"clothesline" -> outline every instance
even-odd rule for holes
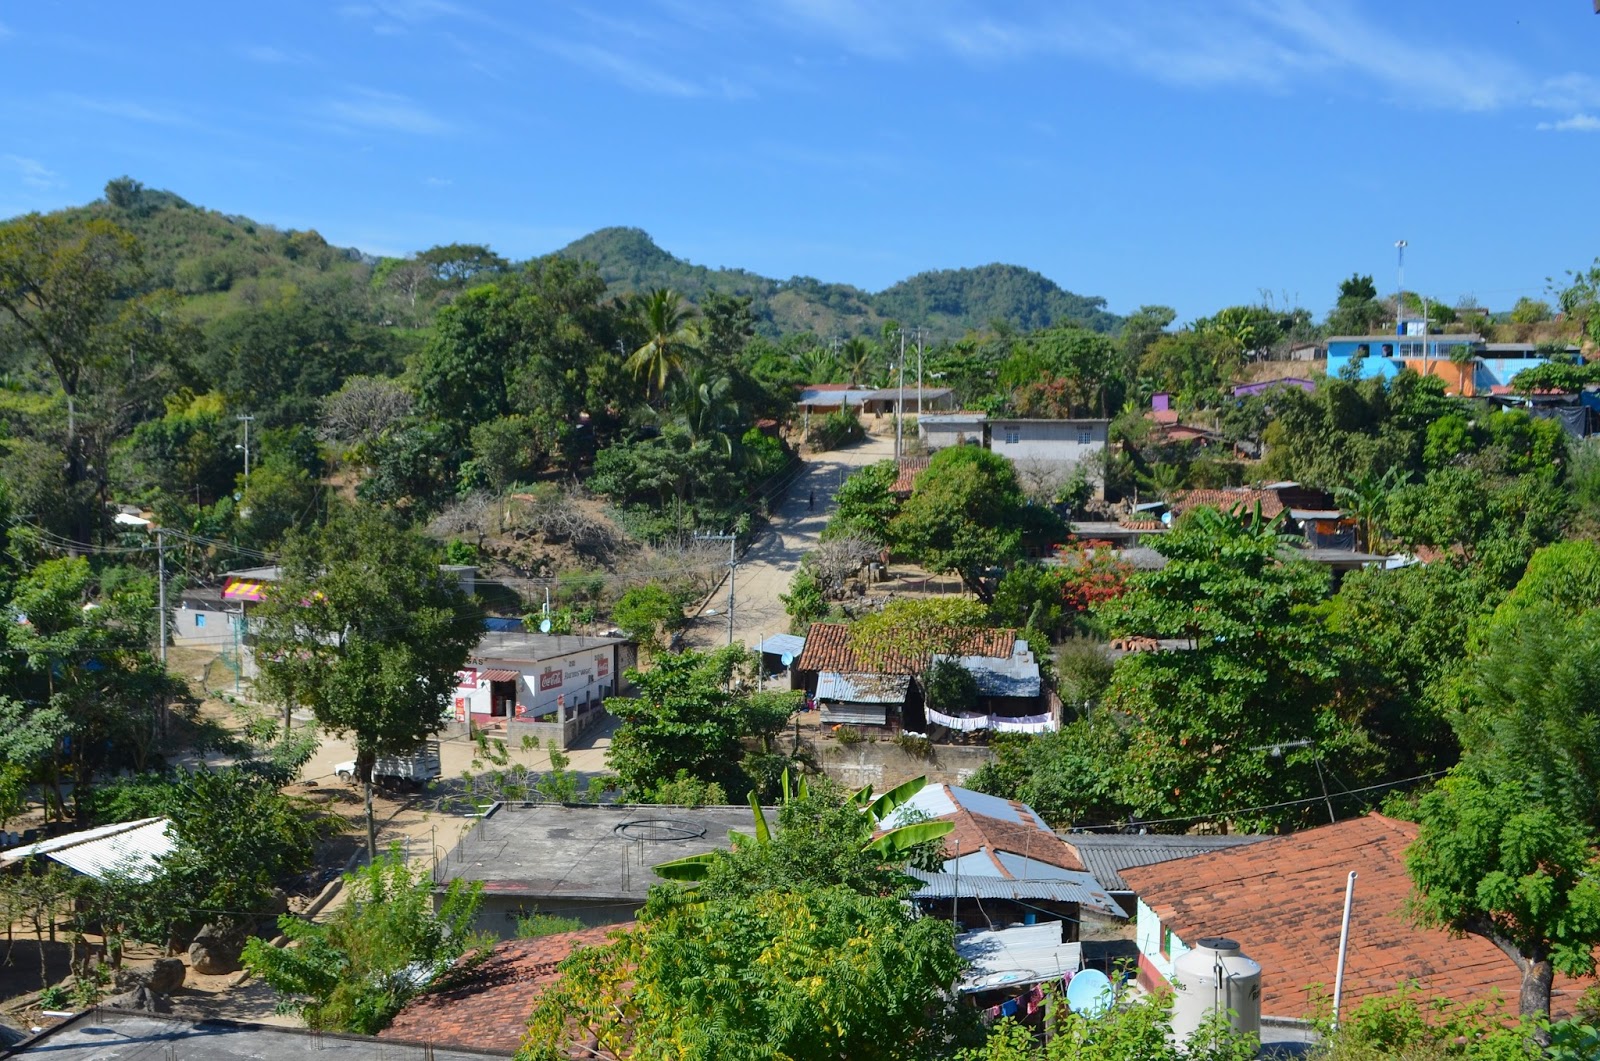
[[[957,715],[946,714],[928,707],[926,714],[929,722],[955,731],[966,732],[988,729],[1004,732],[1042,733],[1053,732],[1057,726],[1049,713],[1029,716],[1009,716],[972,713]]]

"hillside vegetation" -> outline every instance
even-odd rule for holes
[[[1108,334],[1118,330],[1123,319],[1105,309],[1105,299],[1073,294],[1034,270],[997,263],[974,268],[935,270],[921,273],[874,294],[846,284],[828,283],[805,275],[777,281],[742,269],[713,269],[683,261],[656,245],[647,233],[636,228],[614,227],[593,232],[556,252],[562,256],[593,263],[614,293],[631,293],[667,286],[698,302],[708,290],[751,297],[759,331],[772,336],[808,331],[824,337],[877,334],[886,320],[916,323],[943,336],[998,326],[1017,331],[1029,331],[1071,321]]]

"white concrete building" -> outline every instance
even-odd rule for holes
[[[1064,485],[1079,468],[1095,487],[1097,495],[1104,496],[1104,453],[1108,439],[1109,420],[1099,419],[1047,419],[1012,417],[992,417],[976,412],[926,414],[918,420],[918,433],[931,451],[962,444],[980,445],[1011,460],[1026,490],[1043,492]]]

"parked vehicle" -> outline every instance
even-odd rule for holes
[[[411,755],[379,757],[374,764],[373,781],[376,786],[420,787],[442,775],[440,748],[438,740],[430,740],[425,742]],[[355,760],[335,764],[334,773],[342,781],[351,781],[357,778]]]

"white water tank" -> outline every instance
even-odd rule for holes
[[[1241,953],[1239,946],[1234,940],[1222,938],[1204,938],[1174,962],[1174,996],[1172,1025],[1175,1038],[1182,1044],[1214,1013],[1222,1013],[1236,1033],[1260,1035],[1261,966]]]

